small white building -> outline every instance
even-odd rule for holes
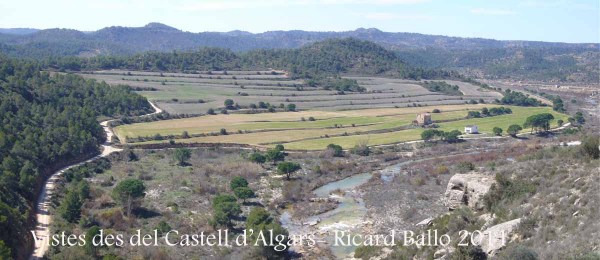
[[[464,132],[468,134],[476,134],[480,133],[478,131],[478,127],[475,125],[467,125],[465,128]]]

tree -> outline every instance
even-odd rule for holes
[[[209,108],[207,111],[207,114],[211,115],[215,115],[216,114],[214,109],[213,108]]]
[[[178,164],[182,166],[186,165],[186,163],[191,157],[191,150],[186,148],[176,148],[174,152],[174,158],[178,163]]]
[[[573,117],[575,121],[578,125],[583,125],[585,122],[586,121],[584,117],[583,118],[583,113],[581,112],[576,112],[575,116]]]
[[[233,107],[235,103],[234,102],[232,99],[226,99],[224,102],[225,107],[228,109],[232,109],[235,107]]]
[[[12,259],[12,255],[11,250],[5,243],[3,240],[0,240],[0,259]]]
[[[245,200],[251,198],[255,197],[255,192],[254,194],[253,190],[248,187],[238,187],[234,189],[234,194],[235,194],[237,198],[242,199],[245,204]]]
[[[421,136],[422,140],[427,141],[428,141],[434,138],[438,135],[439,135],[439,131],[434,129],[427,129],[421,133]]]
[[[250,161],[261,164],[265,163],[267,158],[262,154],[257,152],[253,152],[255,153],[250,154],[249,159]]]
[[[268,160],[273,162],[273,164],[274,164],[279,161],[283,161],[285,158],[285,154],[281,151],[277,149],[269,149],[266,154],[267,161]]]
[[[231,226],[231,220],[236,217],[241,213],[241,209],[235,197],[230,195],[226,194],[224,195],[217,195],[213,200],[212,207],[213,205],[213,220],[215,225]]]
[[[278,164],[277,169],[278,174],[284,174],[286,175],[288,180],[289,180],[292,173],[302,168],[300,166],[298,163],[290,162],[282,162]]]
[[[598,136],[585,136],[582,141],[581,148],[580,148],[584,155],[586,155],[593,159],[597,159],[600,158],[600,151],[599,149],[600,141]]]
[[[60,215],[66,220],[71,223],[76,222],[80,218],[81,214],[81,207],[83,202],[79,195],[76,191],[71,191],[66,192],[67,193],[59,208]]]
[[[290,111],[296,111],[296,105],[294,104],[288,104],[287,106],[287,110]]]
[[[488,116],[490,113],[487,107],[485,107],[481,109],[481,114],[485,116]]]
[[[510,125],[507,130],[507,133],[513,137],[516,137],[520,130],[521,132],[522,128],[520,125],[512,124],[514,125]]]
[[[274,149],[275,149],[282,152],[286,149],[285,148],[282,144],[277,144]]]
[[[94,225],[86,232],[85,237],[85,242],[86,242],[84,246],[86,251],[90,256],[95,257],[97,256],[97,247],[99,246],[94,246],[93,242],[94,236],[100,234],[100,229],[98,226]]]
[[[134,205],[138,198],[144,197],[145,187],[142,181],[137,179],[126,179],[117,184],[117,186],[113,189],[112,194],[113,199],[119,203],[126,208],[126,212],[127,216],[129,216]]]
[[[503,131],[503,129],[499,127],[494,127],[493,129],[493,133],[497,136],[501,136]]]
[[[554,119],[553,115],[549,113],[541,113],[543,114],[538,114],[530,116],[527,118],[525,124],[524,122],[524,127],[527,128],[527,127],[531,127],[531,132],[536,131],[536,132],[540,132],[540,130],[544,131],[548,131],[550,128],[550,121]]]
[[[288,231],[281,226],[264,208],[255,207],[250,212],[246,220],[246,228],[253,231],[249,238],[257,244],[261,246],[263,256],[269,259],[279,259],[287,254],[289,235]],[[282,244],[287,246],[270,246],[268,241],[275,241],[274,245]],[[267,245],[265,245],[264,241],[266,241]],[[259,236],[261,233],[263,237]]]
[[[460,131],[456,130],[453,130],[449,132],[440,132],[440,133],[445,141],[451,143],[457,142],[461,139],[458,137],[462,134]]]
[[[232,178],[230,182],[230,187],[232,191],[233,191],[238,188],[243,187],[248,187],[248,183],[246,179],[240,176],[236,176]]]
[[[558,127],[562,127],[564,123],[565,122],[561,119],[558,119],[557,121],[557,125]]]
[[[225,128],[221,128],[220,131],[220,135],[228,135],[228,133],[226,129]]]
[[[333,144],[329,144],[327,147],[328,150],[331,151],[333,156],[336,157],[343,157],[343,150],[341,146],[339,145]]]

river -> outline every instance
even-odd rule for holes
[[[354,251],[356,247],[352,246],[336,246],[334,242],[336,231],[343,231],[347,234],[357,233],[361,234],[365,225],[369,223],[366,217],[367,210],[358,187],[368,182],[373,176],[375,172],[369,172],[351,176],[347,178],[329,183],[314,190],[313,192],[317,197],[324,198],[332,198],[340,202],[336,208],[330,211],[308,218],[304,223],[317,223],[316,225],[310,226],[292,221],[292,213],[286,210],[282,215],[280,219],[282,226],[289,230],[291,235],[299,235],[315,233],[324,235],[323,239],[329,246],[332,252],[338,259],[342,259]],[[379,171],[382,180],[386,183],[393,180],[394,176],[400,172],[401,166],[410,162],[410,161],[389,166]]]

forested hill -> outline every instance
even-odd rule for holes
[[[45,67],[56,70],[76,71],[87,70],[115,69],[194,73],[198,71],[217,70],[237,70],[280,69],[289,71],[292,78],[318,78],[348,74],[389,76],[399,78],[422,79],[461,77],[457,74],[441,70],[426,70],[413,67],[403,62],[396,53],[371,42],[349,38],[345,39],[332,39],[310,44],[297,49],[284,49],[256,50],[245,52],[234,52],[230,50],[217,48],[203,48],[197,51],[181,52],[151,52],[127,56],[99,56],[91,58],[78,58],[74,57],[50,58],[42,61]]]
[[[297,48],[328,39],[353,38],[374,42],[389,50],[397,52],[402,59],[415,66],[429,68],[455,70],[472,77],[501,78],[554,81],[558,82],[573,81],[597,82],[599,75],[597,61],[600,57],[600,45],[596,43],[573,44],[529,41],[501,41],[488,39],[452,37],[411,33],[397,33],[383,32],[377,29],[360,29],[342,32],[276,31],[254,34],[242,31],[190,33],[160,23],[151,23],[142,27],[109,27],[93,32],[82,32],[74,30],[60,29],[37,30],[33,29],[0,29],[0,52],[10,56],[41,59],[53,56],[68,56],[91,57],[101,55],[128,55],[151,51],[163,52],[196,50],[201,47],[214,47],[240,51],[263,49],[282,49]]]
[[[32,227],[33,206],[44,179],[50,174],[49,170],[76,158],[91,155],[98,151],[98,146],[106,137],[97,120],[97,116],[135,115],[153,111],[146,99],[133,92],[129,87],[123,86],[111,87],[105,83],[100,83],[74,75],[50,74],[46,72],[40,72],[40,67],[30,63],[8,59],[0,56],[0,123],[0,189],[0,259],[5,259],[7,251],[18,259],[26,259],[27,248],[33,240],[27,229]]]

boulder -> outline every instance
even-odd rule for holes
[[[474,241],[480,241],[480,245],[482,250],[490,257],[495,256],[498,251],[499,250],[506,246],[506,245],[510,240],[511,236],[510,235],[518,226],[521,220],[520,218],[498,224],[491,227],[485,230],[480,233],[473,236]]]
[[[488,192],[491,186],[495,181],[494,177],[477,173],[471,173],[467,174],[456,174],[450,178],[445,194],[445,203],[449,210],[453,210],[462,206],[467,206],[476,210],[482,210],[484,206],[482,199],[484,195]]]

